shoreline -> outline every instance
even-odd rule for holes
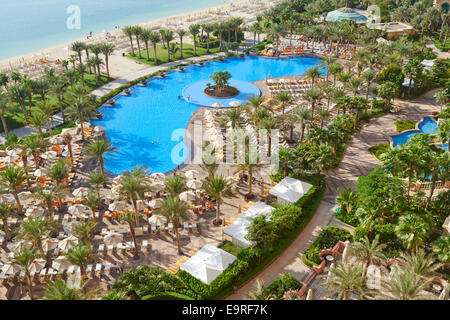
[[[254,0],[235,0],[232,2],[225,2],[221,4],[205,8],[168,16],[136,24],[144,28],[154,29],[185,28],[196,18],[208,15],[212,17],[217,16],[225,16],[231,19],[233,11],[239,11],[239,8],[243,6],[260,5],[271,6],[275,5],[278,1],[257,2]],[[77,41],[81,41],[86,43],[90,43],[99,41],[106,42],[105,33],[93,34],[89,40],[87,36],[74,40],[65,42],[59,45],[6,59],[0,61],[0,72],[9,72],[13,71],[23,63],[29,63],[34,60],[38,60],[42,58],[46,58],[51,61],[68,59],[70,55],[74,53],[67,49],[73,43]],[[121,29],[115,29],[108,31],[111,36],[123,36]],[[228,15],[216,13],[221,11],[230,13]],[[116,53],[124,51],[121,49],[116,49]]]

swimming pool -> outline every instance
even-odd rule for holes
[[[101,119],[91,121],[95,125],[104,126],[109,140],[120,150],[114,157],[110,156],[105,157],[105,168],[112,173],[119,174],[126,170],[130,170],[136,165],[145,165],[153,172],[169,172],[186,159],[179,147],[184,135],[178,129],[185,130],[189,120],[199,106],[188,102],[183,99],[179,99],[185,87],[195,82],[210,79],[210,75],[217,71],[229,71],[234,79],[250,82],[261,80],[268,76],[279,77],[286,75],[303,75],[307,68],[317,64],[321,59],[305,57],[274,59],[249,56],[245,58],[233,57],[227,59],[223,62],[217,61],[206,62],[203,66],[191,65],[186,67],[183,72],[175,71],[167,73],[167,77],[151,79],[148,86],[136,86],[131,88],[132,94],[128,96],[120,95],[115,98],[117,104],[112,107],[102,107],[101,111],[105,116]],[[182,160],[172,161],[172,155],[178,155]],[[172,133],[177,133],[174,138]]]

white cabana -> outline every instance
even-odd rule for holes
[[[286,177],[282,180],[269,191],[270,194],[275,196],[278,198],[278,202],[282,204],[295,203],[305,194],[311,189],[312,185],[302,181],[290,177]]]
[[[199,172],[195,170],[188,170],[187,172],[186,170],[185,176],[187,179],[191,179],[198,178],[199,174]]]
[[[207,244],[182,265],[181,265],[180,269],[185,271],[189,273],[204,283],[209,284],[227,268],[232,262],[236,260],[235,256],[210,244]]]
[[[404,79],[404,83],[403,81],[402,86],[407,87],[409,87],[410,79],[406,77]],[[411,87],[414,87],[414,80],[411,80]]]
[[[187,187],[193,189],[199,189],[202,185],[203,184],[202,181],[198,180],[189,180],[186,184]]]
[[[244,248],[251,244],[246,238],[245,238],[248,232],[247,228],[253,223],[253,219],[260,215],[264,215],[269,218],[271,214],[275,209],[275,208],[260,202],[257,202],[241,215],[223,231],[224,233],[232,238],[232,243],[237,246]]]
[[[423,66],[425,70],[429,70],[433,67],[435,62],[434,61],[436,60],[432,59],[434,60],[423,60],[421,63]]]

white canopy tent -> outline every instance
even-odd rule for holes
[[[185,271],[189,273],[203,282],[209,284],[229,266],[232,262],[236,260],[235,256],[210,244],[207,244],[188,260],[183,264],[181,265],[180,269]]]
[[[251,244],[246,238],[245,238],[248,232],[247,228],[252,224],[254,218],[261,215],[265,215],[266,217],[270,217],[275,208],[260,202],[258,202],[253,205],[226,228],[224,229],[224,233],[232,238],[232,243],[237,246],[244,248]]]
[[[312,185],[302,181],[290,177],[286,177],[282,180],[269,191],[269,193],[277,197],[280,204],[287,204],[296,202],[305,194],[311,189]]]

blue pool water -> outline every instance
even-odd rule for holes
[[[195,65],[187,66],[185,72],[174,71],[167,73],[167,77],[162,79],[152,79],[147,87],[138,86],[131,88],[133,93],[129,96],[120,96],[116,97],[117,105],[110,107],[104,107],[100,110],[104,115],[103,119],[91,121],[96,125],[104,126],[109,140],[119,149],[119,153],[113,157],[106,157],[106,169],[116,174],[132,169],[134,165],[145,165],[155,172],[169,172],[186,159],[186,155],[182,151],[184,131],[190,118],[198,106],[179,98],[182,94],[183,89],[194,82],[210,79],[210,75],[216,71],[227,71],[231,73],[232,78],[249,82],[263,79],[269,75],[276,77],[280,77],[284,75],[301,75],[310,67],[318,63],[321,59],[313,58],[292,58],[274,59],[249,56],[245,58],[232,57],[223,62],[215,61],[207,62],[203,67]],[[180,158],[172,160],[172,154]]]
[[[398,135],[392,136],[391,137],[393,141],[393,147],[407,143],[408,140],[413,136],[420,133],[435,134],[438,132],[438,123],[429,117],[425,117],[423,121],[419,123],[418,128],[421,130],[411,130]],[[444,145],[437,145],[447,151],[448,151],[448,143]]]

